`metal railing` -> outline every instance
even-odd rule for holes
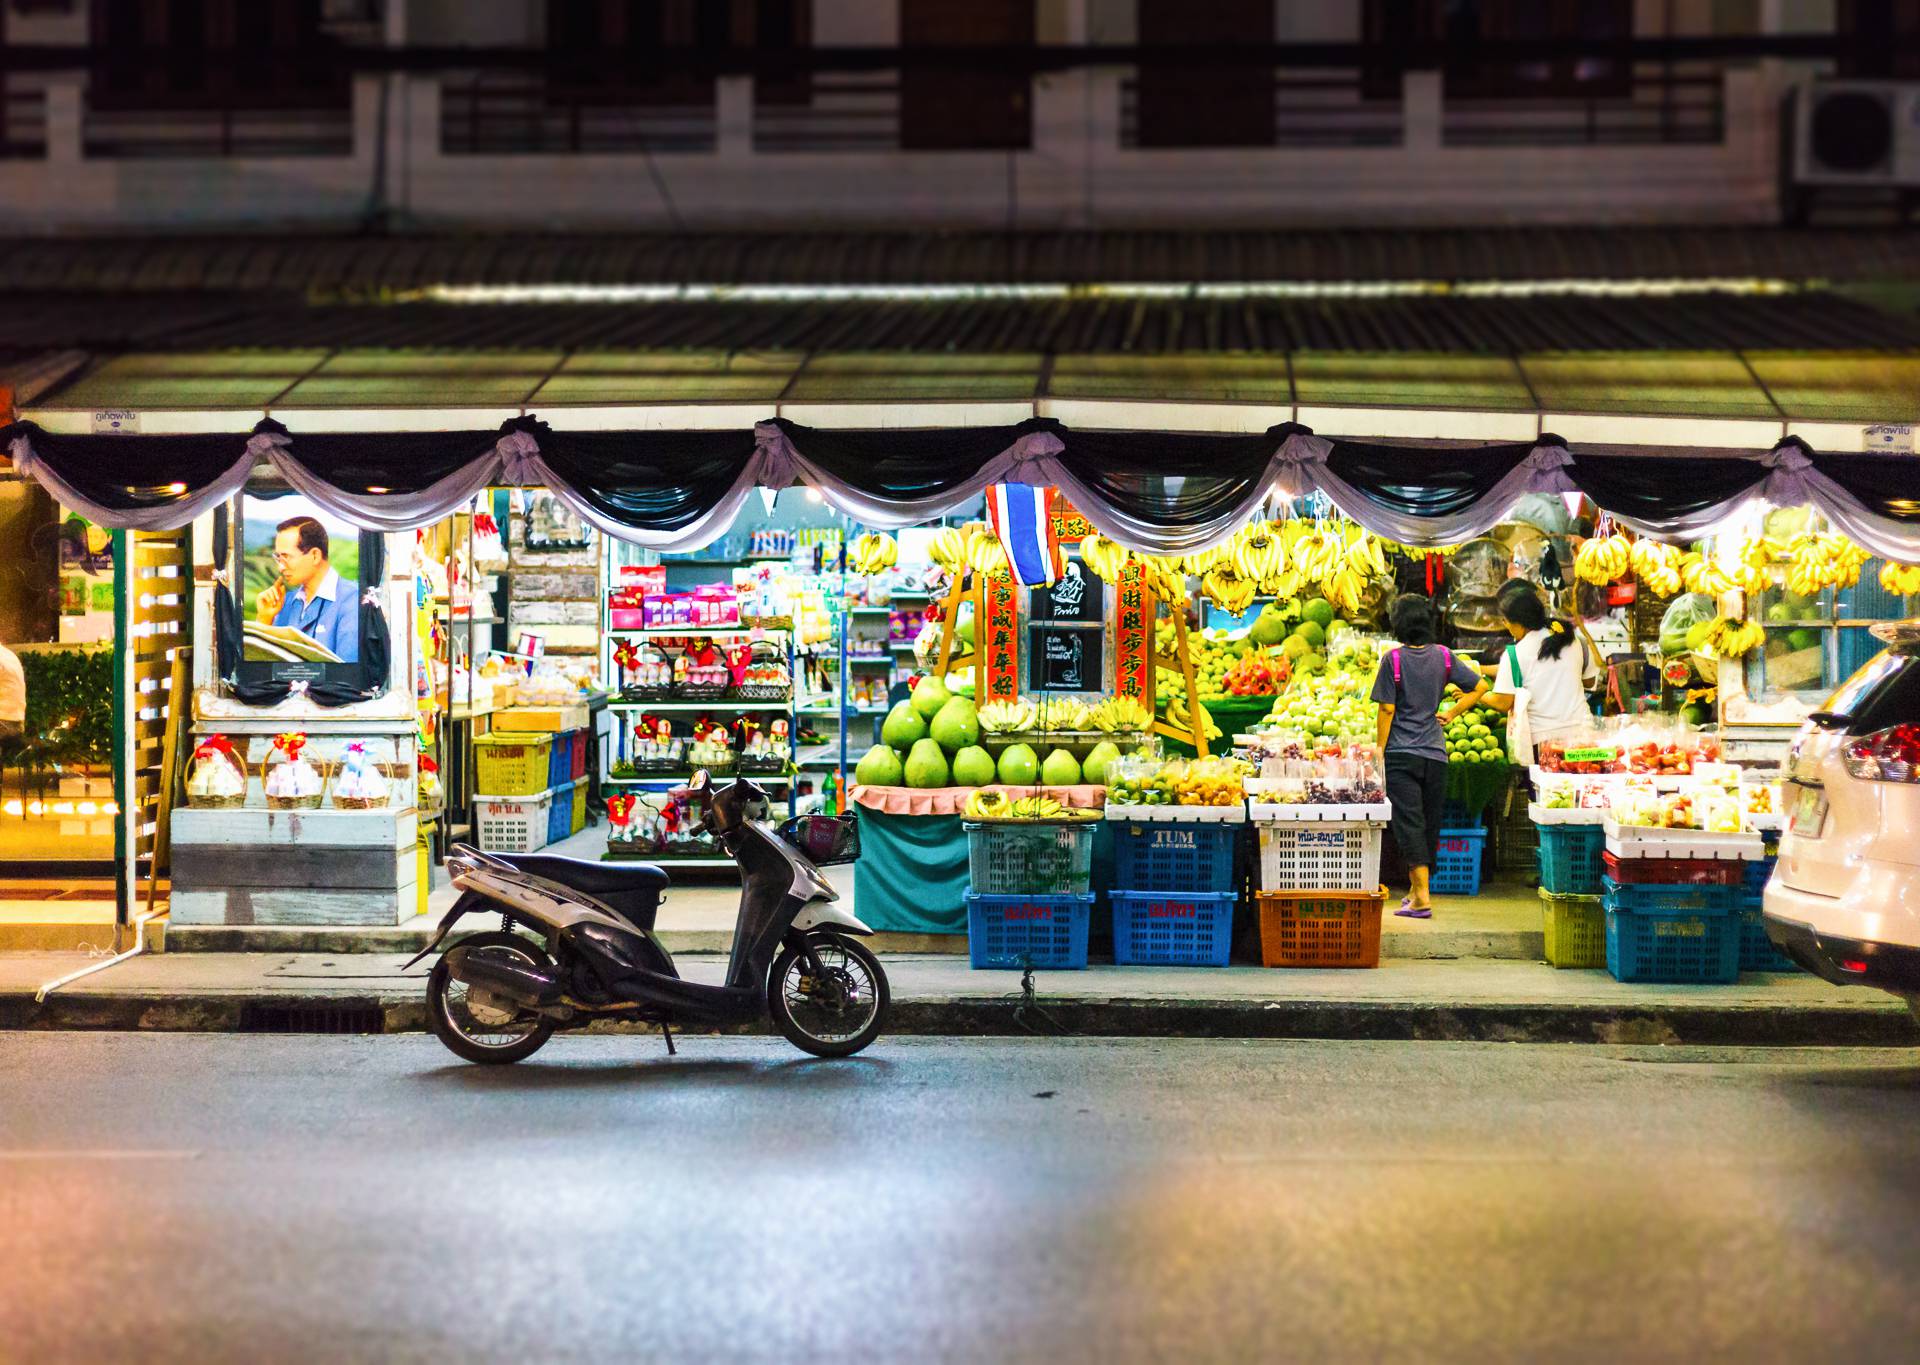
[[[901,146],[901,93],[898,73],[828,75],[811,81],[804,102],[755,102],[751,143],[755,152],[778,153],[890,151]]]
[[[1586,96],[1573,94],[1532,97],[1446,98],[1442,115],[1442,144],[1452,146],[1553,146],[1719,144],[1726,139],[1724,73],[1718,69],[1634,73],[1621,91]]]
[[[130,159],[350,157],[353,150],[353,112],[348,102],[309,108],[267,107],[176,107],[85,109],[83,120],[83,151],[87,158]]]
[[[615,90],[573,90],[553,87],[535,78],[485,75],[444,80],[440,86],[441,150],[448,155],[624,153],[711,153],[716,147],[716,111],[711,97],[704,103],[665,104],[638,99],[630,92]]]
[[[1405,135],[1402,102],[1397,92],[1387,97],[1368,90],[1358,70],[1275,71],[1274,75],[1271,138],[1258,141],[1257,146],[1296,147],[1359,147],[1400,145]],[[1123,149],[1198,149],[1229,144],[1207,142],[1203,122],[1190,138],[1168,139],[1167,131],[1143,128],[1138,77],[1129,77],[1121,83],[1120,139]]]
[[[0,159],[43,159],[47,154],[46,103],[44,90],[39,89],[0,89]]]

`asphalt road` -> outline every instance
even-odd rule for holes
[[[808,1062],[768,1039],[690,1038],[673,1061],[648,1037],[561,1038],[523,1067],[488,1071],[455,1062],[431,1039],[0,1033],[0,1357],[10,1360],[865,1361],[1911,1359],[1920,1329],[1920,1057],[1910,1051],[1701,1051],[1563,1046],[1182,1041],[906,1040],[843,1063]]]

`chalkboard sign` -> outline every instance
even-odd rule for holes
[[[1077,693],[1105,690],[1105,626],[1033,622],[1029,626],[1029,647],[1027,653],[1028,691]]]
[[[1030,591],[1029,620],[1092,623],[1105,623],[1104,583],[1087,571],[1078,559],[1070,558],[1066,561],[1065,575],[1050,586],[1033,587]]]

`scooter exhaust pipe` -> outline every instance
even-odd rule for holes
[[[563,992],[561,983],[554,978],[527,965],[523,961],[488,955],[485,947],[450,954],[448,962],[449,975],[471,987],[504,999],[524,1009],[542,1009],[558,1003]]]

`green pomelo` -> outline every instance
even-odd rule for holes
[[[955,697],[947,702],[933,718],[928,730],[929,735],[949,754],[977,744],[980,736],[980,728],[974,703],[963,698]]]
[[[1288,632],[1286,619],[1270,601],[1262,609],[1250,628],[1248,638],[1254,643],[1263,647],[1278,643],[1285,638]]]
[[[883,743],[897,750],[905,751],[918,741],[926,736],[926,722],[915,710],[911,702],[903,700],[895,705],[882,724],[880,736]]]
[[[1792,630],[1787,637],[1790,650],[1797,651],[1815,648],[1820,644],[1820,634],[1812,629],[1803,627]]]
[[[951,767],[952,783],[957,786],[977,787],[994,783],[997,773],[993,757],[983,748],[975,745],[961,748],[953,759]]]
[[[1301,638],[1307,641],[1308,645],[1315,650],[1321,649],[1326,644],[1326,631],[1320,624],[1308,619],[1302,623],[1297,632]]]
[[[1686,631],[1685,640],[1687,649],[1691,651],[1700,650],[1705,645],[1707,636],[1712,624],[1710,621],[1696,623]]]
[[[938,744],[930,738],[924,738],[913,744],[904,767],[905,784],[913,788],[939,788],[950,784],[950,771],[946,757]]]
[[[924,677],[913,687],[910,699],[912,707],[923,720],[931,720],[951,699],[951,693],[938,678]]]
[[[997,766],[999,781],[1009,785],[1032,785],[1038,776],[1039,760],[1033,749],[1026,744],[1014,744],[1001,753]]]
[[[1057,747],[1048,754],[1041,767],[1041,781],[1047,785],[1056,786],[1078,785],[1083,777],[1080,764],[1069,751]]]
[[[1082,777],[1086,783],[1105,785],[1109,764],[1121,756],[1116,745],[1110,741],[1102,741],[1094,746],[1082,764]]]
[[[871,786],[902,786],[903,776],[902,761],[897,751],[885,744],[876,744],[861,757],[856,766],[854,775],[857,784]]]
[[[1302,609],[1303,618],[1316,624],[1324,631],[1335,618],[1335,609],[1326,599],[1316,597],[1306,602]]]

